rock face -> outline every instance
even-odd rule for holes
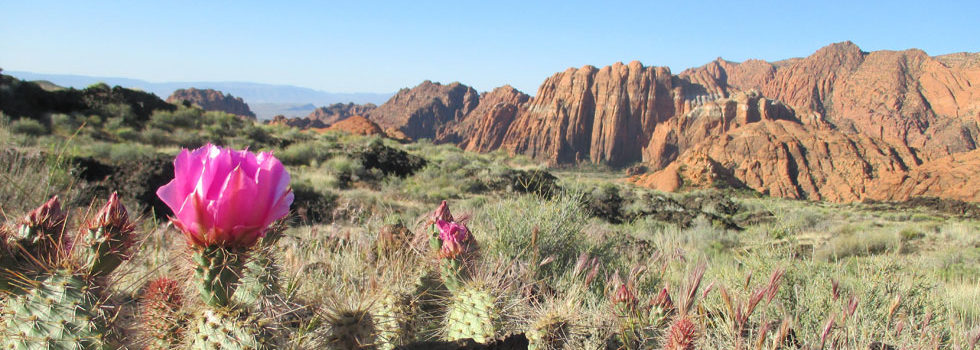
[[[931,57],[919,50],[865,52],[849,41],[826,46],[808,57],[772,62],[751,60],[740,63],[720,60],[673,75],[667,68],[642,66],[639,61],[600,68],[589,66],[564,71],[546,79],[532,99],[506,86],[468,100],[479,101],[476,107],[457,108],[452,116],[401,112],[402,119],[387,117],[388,127],[404,130],[418,129],[405,123],[409,115],[428,115],[415,122],[435,132],[437,142],[452,142],[468,150],[484,152],[500,149],[529,156],[553,164],[604,163],[619,167],[641,162],[650,172],[634,176],[632,181],[666,190],[705,187],[742,187],[780,197],[847,202],[866,199],[901,200],[924,195],[980,202],[980,189],[971,175],[980,169],[980,151],[976,151],[980,128],[980,53],[963,53]],[[448,94],[427,83],[401,92],[402,102],[393,106],[419,105]],[[429,111],[430,107],[402,108]]]
[[[600,69],[590,66],[568,70],[550,77],[543,83],[534,99],[530,100],[525,111],[517,116],[505,136],[501,147],[515,153],[526,154],[536,158],[546,159],[553,163],[604,162],[614,165],[625,165],[641,160],[641,148],[634,146],[648,143],[655,125],[673,116],[677,107],[674,98],[674,79],[668,68],[646,67],[635,61],[628,65],[618,64]]]
[[[503,86],[481,96],[479,105],[465,116],[463,120],[454,129],[451,137],[456,138],[459,146],[469,151],[486,152],[500,148],[507,131],[519,113],[523,111],[524,105],[529,101],[530,96],[509,86]],[[444,134],[444,138],[438,141],[443,141],[447,138]]]
[[[365,135],[376,135],[385,136],[383,130],[376,124],[364,117],[360,116],[353,116],[342,120],[326,128],[326,130],[333,131],[341,131],[354,134]]]
[[[444,85],[427,81],[413,88],[402,90],[386,103],[365,113],[390,136],[408,139],[428,138],[438,143],[453,143],[469,151],[487,152],[500,149],[515,154],[524,154],[554,165],[588,162],[621,166],[638,165],[649,171],[633,176],[631,181],[665,190],[711,187],[746,188],[779,197],[832,201],[901,200],[919,196],[932,196],[980,202],[980,188],[974,175],[980,167],[980,53],[962,53],[931,57],[920,50],[865,52],[849,41],[826,46],[808,57],[772,62],[750,60],[739,63],[719,59],[674,75],[665,67],[647,67],[638,62],[608,66],[572,68],[545,79],[533,98],[506,85],[482,95],[460,83]]]
[[[309,117],[300,118],[298,117],[288,118],[282,115],[277,115],[267,122],[269,125],[280,125],[304,129],[316,128],[316,129],[329,127],[329,125],[324,123],[318,119],[312,119]]]
[[[167,102],[175,104],[186,102],[196,105],[205,110],[212,111],[220,111],[245,117],[255,120],[256,116],[249,108],[247,104],[239,97],[235,97],[229,94],[225,94],[219,91],[211,89],[200,89],[191,88],[187,89],[179,89],[169,96]]]
[[[376,105],[370,103],[362,105],[351,103],[345,104],[337,103],[329,106],[321,107],[314,110],[306,119],[317,120],[327,125],[333,124],[353,116],[364,116],[377,107]]]
[[[476,108],[479,103],[479,94],[472,88],[457,82],[446,85],[426,81],[411,89],[402,89],[385,103],[368,113],[368,118],[379,125],[386,133],[403,135],[407,138],[415,140],[422,139],[436,139],[437,135],[444,135],[448,133],[450,128],[461,121],[468,113]]]

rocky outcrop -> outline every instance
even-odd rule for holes
[[[440,141],[456,138],[460,147],[468,151],[487,152],[500,148],[506,133],[517,116],[523,110],[524,106],[529,100],[530,96],[509,86],[499,87],[488,93],[482,95],[478,106],[467,114],[464,118],[452,131],[452,136],[444,136]]]
[[[530,100],[525,111],[517,116],[504,138],[501,147],[515,153],[526,154],[536,158],[546,159],[553,163],[573,163],[587,161],[624,165],[641,160],[641,148],[634,146],[646,144],[655,126],[675,115],[675,107],[673,76],[666,67],[645,67],[634,61],[627,65],[618,64],[600,69],[590,66],[568,70],[550,77],[543,83],[534,99]]]
[[[353,116],[364,116],[377,107],[376,105],[370,103],[362,105],[351,103],[344,104],[342,103],[336,103],[329,106],[325,106],[316,109],[306,118],[312,120],[317,120],[327,125],[333,124]]]
[[[905,171],[898,171],[884,174],[867,190],[866,198],[878,200],[899,201],[917,197],[936,197],[976,202],[980,200],[980,179],[977,175],[980,171],[980,150],[958,153],[925,163],[918,167]]]
[[[779,102],[763,98],[755,89],[748,92],[736,92],[729,97],[706,102],[697,103],[693,106],[689,103],[685,103],[684,109],[689,111],[660,124],[653,132],[648,143],[643,149],[643,159],[653,170],[665,167],[690,148],[715,138],[733,129],[764,120],[795,120],[793,112]]]
[[[199,106],[201,108],[208,111],[220,111],[245,117],[255,120],[256,116],[249,108],[247,104],[239,97],[235,97],[229,94],[225,94],[220,91],[209,89],[202,89],[190,88],[188,89],[179,89],[175,91],[168,97],[166,101],[173,104],[188,103]]]
[[[277,115],[267,122],[269,125],[277,125],[293,127],[301,129],[314,129],[325,128],[330,126],[317,119],[312,119],[308,117],[300,118],[298,117],[288,118],[282,115]]]
[[[331,131],[339,131],[353,134],[364,135],[375,135],[386,136],[380,127],[366,118],[361,116],[352,116],[329,126],[326,130]]]
[[[479,94],[472,88],[457,82],[446,85],[426,81],[411,89],[402,89],[385,103],[367,114],[368,119],[376,123],[388,134],[399,134],[413,140],[426,139],[436,139],[437,135],[444,134],[454,125],[460,122],[468,113],[476,108],[479,103]]]
[[[919,50],[865,52],[849,41],[826,46],[808,57],[772,62],[753,60],[738,63],[719,59],[674,75],[665,67],[647,67],[638,62],[601,67],[570,68],[546,79],[533,98],[506,85],[482,95],[460,83],[444,85],[427,81],[411,89],[405,89],[367,115],[391,136],[409,139],[429,138],[438,143],[453,143],[469,151],[487,152],[502,149],[514,154],[524,154],[553,165],[593,162],[625,167],[639,162],[647,172],[631,177],[634,182],[665,190],[711,187],[746,188],[779,197],[833,201],[900,200],[918,196],[935,196],[980,202],[974,178],[969,175],[980,169],[977,143],[980,139],[980,53],[963,53],[931,57]]]

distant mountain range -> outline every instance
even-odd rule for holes
[[[176,90],[183,88],[214,89],[243,99],[249,104],[260,119],[268,119],[277,114],[283,114],[287,116],[304,116],[314,110],[316,106],[324,106],[336,103],[345,103],[352,102],[358,104],[372,103],[380,105],[391,97],[394,93],[340,93],[326,92],[304,87],[244,82],[150,82],[136,79],[109,77],[98,77],[77,75],[47,74],[5,70],[4,73],[25,80],[32,81],[43,80],[65,87],[84,88],[94,83],[103,82],[110,85],[138,89],[153,93],[164,99]]]

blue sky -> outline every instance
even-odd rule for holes
[[[693,1],[582,2],[574,1],[406,1],[402,2],[332,1],[253,2],[249,1],[32,1],[0,0],[0,67],[6,70],[133,78],[154,81],[242,81],[296,85],[334,92],[392,92],[427,79],[446,83],[458,80],[483,92],[507,83],[533,95],[544,78],[567,68],[639,60],[646,65],[668,66],[675,73],[720,57],[736,61],[754,58],[773,60],[804,56],[829,43],[851,40],[865,50],[920,48],[933,55],[965,51],[980,52],[980,1],[945,2],[907,1],[789,1],[785,2]]]

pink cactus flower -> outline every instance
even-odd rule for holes
[[[454,258],[464,251],[470,238],[468,229],[460,223],[437,220],[436,224],[440,232],[439,237],[442,242],[442,246],[440,253],[440,258]]]
[[[262,237],[273,222],[287,215],[294,196],[289,188],[290,176],[280,161],[268,152],[254,153],[244,150],[225,149],[209,144],[192,151],[184,149],[175,160],[175,179],[158,189],[157,194],[174,213],[170,220],[185,234],[189,244],[200,247],[215,245],[230,247],[249,247]]]

